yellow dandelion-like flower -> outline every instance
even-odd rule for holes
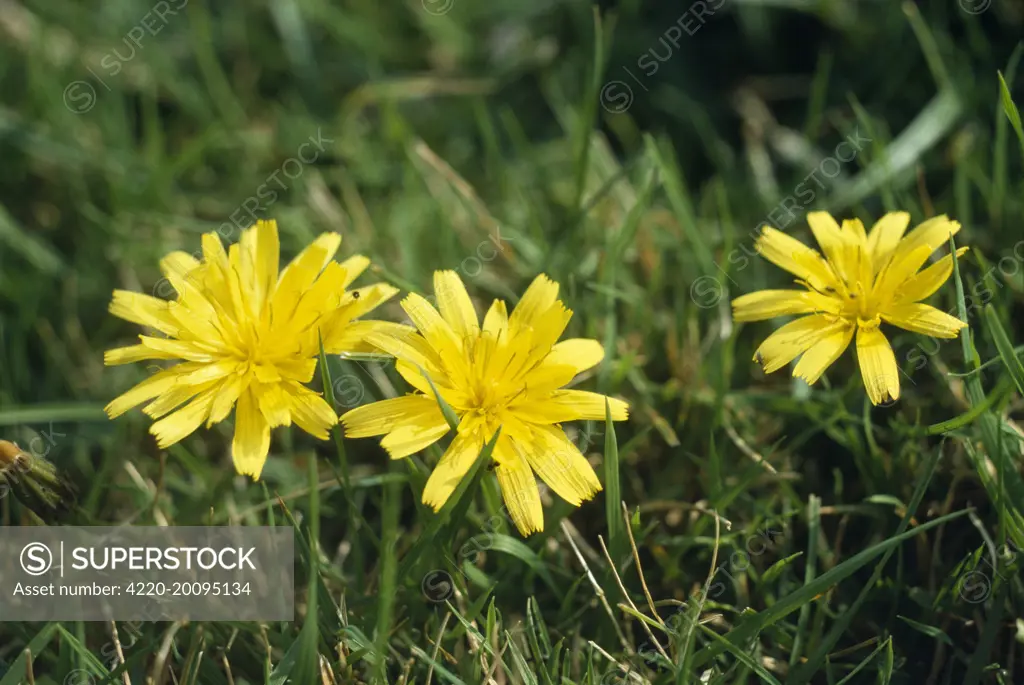
[[[559,426],[564,422],[583,419],[604,420],[606,399],[614,421],[627,419],[628,404],[593,392],[563,389],[576,375],[599,364],[605,351],[595,340],[571,339],[557,342],[573,314],[557,299],[559,286],[542,274],[535,279],[510,315],[503,300],[494,300],[481,325],[463,283],[454,271],[434,273],[434,289],[440,312],[421,296],[410,293],[401,304],[418,330],[404,336],[371,334],[369,341],[397,358],[397,371],[419,392],[398,398],[384,400],[351,410],[341,417],[349,438],[385,435],[381,443],[393,459],[409,456],[442,438],[451,429],[436,398],[438,394],[459,418],[457,434],[432,473],[424,489],[423,502],[437,511],[441,508],[499,427],[502,431],[491,456],[505,504],[519,531],[524,535],[543,530],[543,511],[534,472],[563,499],[578,507],[602,488],[590,464]]]
[[[772,263],[792,273],[806,290],[764,290],[739,297],[732,302],[735,321],[757,321],[784,315],[809,314],[779,328],[761,344],[754,357],[770,374],[801,356],[792,373],[812,385],[845,350],[856,333],[856,348],[861,372],[870,400],[876,405],[900,398],[899,372],[893,349],[879,327],[883,321],[907,330],[939,338],[953,339],[968,324],[920,301],[935,293],[953,272],[952,255],[948,255],[920,271],[930,255],[960,230],[960,224],[943,215],[927,220],[904,236],[911,217],[905,212],[888,212],[867,234],[860,219],[844,220],[841,227],[828,212],[812,212],[807,215],[808,223],[825,256],[780,231],[766,226],[755,245],[758,252]],[[969,248],[957,249],[958,257]]]
[[[117,317],[159,331],[166,337],[139,335],[140,344],[106,351],[104,359],[106,366],[151,359],[183,361],[150,377],[111,402],[105,409],[111,419],[142,403],[151,400],[142,410],[156,421],[150,429],[162,449],[180,441],[206,421],[207,428],[225,419],[237,404],[232,454],[237,472],[259,478],[268,454],[271,428],[294,424],[323,441],[338,417],[323,397],[303,386],[314,377],[321,337],[327,353],[366,352],[375,349],[365,341],[368,333],[406,329],[398,324],[355,320],[397,293],[397,288],[381,283],[353,290],[345,290],[369,266],[369,259],[356,255],[341,263],[332,260],[342,241],[337,233],[323,233],[279,274],[279,239],[276,221],[260,221],[226,251],[216,232],[202,236],[202,261],[182,252],[173,252],[161,261],[160,268],[178,295],[173,302],[121,289],[114,292],[109,311]]]

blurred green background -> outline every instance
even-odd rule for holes
[[[1024,5],[1012,0],[699,0],[693,3],[278,0],[252,3],[0,1],[0,436],[52,461],[79,487],[78,521],[151,525],[225,523],[294,525],[309,534],[308,462],[318,458],[321,481],[318,559],[301,558],[295,624],[148,624],[133,627],[127,665],[109,676],[110,625],[0,623],[0,685],[24,682],[30,647],[36,683],[60,683],[79,670],[102,682],[283,683],[417,682],[500,683],[745,682],[1021,683],[1024,622],[1015,548],[1024,546],[1021,398],[996,332],[1024,344],[1024,140],[1008,115],[997,71],[1019,104]],[[577,510],[556,499],[545,510],[545,532],[523,541],[502,514],[494,478],[486,473],[467,495],[468,507],[439,530],[417,502],[432,454],[391,465],[374,440],[346,441],[353,497],[344,497],[334,445],[280,430],[260,484],[235,476],[230,465],[230,424],[199,432],[164,453],[157,449],[141,411],[108,422],[101,407],[147,374],[144,365],[103,368],[103,350],[130,343],[139,330],[105,311],[115,287],[173,297],[156,265],[170,250],[196,251],[203,232],[217,231],[230,243],[257,218],[276,218],[287,257],[325,230],[344,234],[341,258],[360,251],[374,259],[373,279],[428,293],[433,269],[458,269],[481,310],[495,296],[513,301],[538,272],[554,277],[575,316],[566,335],[601,339],[609,359],[583,386],[629,399],[632,417],[609,436],[602,425],[574,426],[574,435],[606,483],[606,492]],[[870,407],[851,351],[812,389],[780,372],[767,378],[749,359],[774,324],[735,325],[728,300],[788,278],[753,253],[753,234],[765,221],[810,242],[803,215],[813,208],[872,221],[888,210],[907,210],[917,221],[944,212],[961,222],[963,302],[952,280],[932,300],[945,311],[965,311],[979,358],[965,357],[962,343],[894,334],[904,394],[894,407]],[[686,605],[701,627],[657,634],[663,657],[634,612],[650,613],[607,478],[616,472],[647,586],[665,617],[703,587],[706,601]],[[406,389],[389,367],[330,361],[337,411]],[[0,523],[27,526],[40,522],[13,497],[1,498]],[[974,509],[895,545],[897,533],[969,507]],[[448,605],[431,601],[437,570],[455,586]],[[314,566],[324,581],[311,612],[306,588]],[[396,299],[375,316],[402,321]],[[432,548],[408,555],[425,530]]]

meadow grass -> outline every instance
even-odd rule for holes
[[[0,12],[0,435],[53,462],[78,488],[77,504],[60,521],[96,524],[294,526],[298,552],[294,623],[0,623],[0,683],[113,683],[517,683],[544,685],[632,683],[1024,683],[1024,608],[1017,550],[1024,549],[1024,481],[1021,477],[1024,317],[1024,140],[1019,119],[1021,7],[998,0],[821,3],[727,0],[689,4],[496,2],[279,0],[265,3],[3,1]],[[317,441],[299,431],[277,430],[261,481],[236,476],[230,462],[231,424],[217,425],[160,452],[139,410],[110,422],[102,406],[148,374],[144,364],[104,368],[103,350],[129,343],[138,330],[106,313],[115,287],[172,297],[156,266],[170,250],[194,251],[209,230],[231,242],[258,217],[278,220],[287,257],[325,230],[344,234],[341,255],[368,254],[375,279],[427,295],[435,268],[459,271],[481,313],[494,297],[514,301],[538,272],[554,278],[574,316],[565,337],[591,337],[605,344],[606,360],[579,385],[630,401],[629,422],[573,424],[569,433],[596,467],[605,491],[578,509],[546,494],[544,532],[523,539],[505,512],[485,454],[439,515],[419,502],[438,448],[392,463],[374,439]],[[804,215],[814,208],[872,221],[887,211],[906,210],[917,221],[944,212],[963,223],[954,278],[929,301],[970,324],[957,341],[937,341],[901,331],[893,336],[904,395],[888,407],[869,404],[852,349],[812,388],[781,372],[767,377],[750,358],[776,323],[738,324],[730,319],[730,298],[787,282],[784,274],[754,253],[755,229],[766,222],[811,243]],[[323,357],[317,386],[338,411],[408,391],[391,364]],[[55,522],[4,495],[0,523],[11,527]],[[402,322],[396,298],[374,316]]]

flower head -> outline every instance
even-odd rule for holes
[[[757,321],[784,315],[808,314],[781,327],[763,342],[753,358],[770,374],[801,356],[792,373],[812,385],[845,350],[856,333],[856,346],[862,377],[873,405],[900,398],[899,373],[893,350],[879,327],[882,321],[907,330],[939,338],[955,338],[966,323],[920,301],[932,295],[952,274],[952,255],[947,255],[921,271],[929,256],[960,230],[960,224],[943,215],[927,220],[904,236],[911,217],[905,212],[888,212],[867,232],[859,219],[845,220],[841,226],[827,212],[811,212],[806,219],[824,255],[772,227],[765,227],[755,246],[760,255],[794,275],[805,290],[765,290],[742,296],[732,301],[735,321]],[[958,256],[967,250],[966,246],[957,250]]]
[[[607,400],[613,420],[627,419],[627,403],[592,392],[562,388],[578,374],[599,364],[605,353],[599,342],[583,339],[558,340],[573,314],[558,300],[558,285],[543,275],[536,278],[510,315],[504,301],[494,300],[481,325],[465,287],[455,272],[443,271],[434,274],[434,288],[440,312],[421,296],[410,293],[401,304],[418,330],[402,335],[371,334],[370,341],[397,358],[397,371],[419,392],[349,410],[341,419],[349,437],[385,436],[381,443],[394,459],[406,457],[441,439],[450,429],[437,398],[438,394],[458,417],[457,433],[426,484],[422,501],[439,511],[498,428],[502,429],[492,455],[504,501],[519,531],[524,535],[543,530],[543,512],[534,472],[563,499],[577,506],[602,489],[590,464],[562,430],[560,423],[581,419],[604,420]]]
[[[121,318],[158,331],[162,336],[139,335],[139,344],[107,351],[104,360],[108,366],[151,359],[183,361],[150,377],[111,402],[105,409],[111,419],[142,403],[152,400],[142,410],[157,421],[149,429],[162,449],[180,441],[205,422],[207,427],[224,420],[236,406],[232,455],[237,472],[259,478],[268,454],[271,427],[295,424],[324,441],[338,417],[320,395],[303,386],[314,376],[321,337],[327,353],[373,351],[365,341],[367,333],[403,327],[382,322],[354,320],[394,295],[398,290],[383,283],[346,291],[370,261],[356,255],[341,263],[332,261],[342,237],[335,233],[323,233],[279,274],[279,241],[276,221],[260,221],[226,251],[216,232],[203,235],[201,261],[183,252],[172,252],[160,262],[162,271],[178,295],[173,302],[124,290],[115,290],[109,312]]]

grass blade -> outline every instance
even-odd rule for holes
[[[722,636],[698,622],[697,625],[715,644],[720,645],[722,649],[727,651],[735,656],[744,666],[757,673],[763,682],[767,682],[776,685],[781,685],[781,683],[750,655],[746,649],[732,643]]]
[[[549,570],[537,553],[520,540],[504,534],[495,533],[488,536],[489,550],[505,553],[522,561],[534,571],[555,592],[560,592]]]
[[[891,681],[894,664],[894,655],[892,641],[891,638],[886,641],[886,651],[883,662],[879,666],[879,685],[889,685]]]
[[[1002,72],[997,72],[1000,86],[1000,96],[1003,108],[1010,123],[1016,134],[1021,147],[1022,155],[1024,155],[1024,127],[1022,123],[1019,111],[1012,98],[1009,89],[1003,76]]]
[[[854,602],[837,619],[829,632],[818,645],[817,649],[807,662],[796,669],[788,682],[794,685],[802,685],[808,682],[818,670],[832,648],[845,633],[857,612],[874,588],[891,556],[896,550],[896,546],[890,546],[876,565],[872,575]],[[924,471],[920,477],[911,500],[897,529],[896,537],[903,535],[907,529],[925,494],[940,459],[944,445],[944,442],[935,451],[926,465]]]
[[[417,366],[420,372],[427,381],[430,387],[434,397],[438,404],[446,421],[452,430],[457,430],[460,422],[459,418],[452,407],[447,403],[437,389],[430,375],[421,367]]]
[[[924,435],[936,436],[962,428],[972,423],[991,409],[1001,403],[1012,390],[1014,383],[1009,377],[1002,377],[993,392],[988,394],[983,402],[974,406],[966,412],[954,418],[928,426],[918,432]]]
[[[984,627],[977,646],[970,661],[963,685],[978,685],[988,664],[992,650],[999,635],[1007,596],[1010,586],[1004,584],[993,602],[991,610],[986,617]]]
[[[845,685],[850,682],[851,682],[854,676],[865,668],[872,659],[881,651],[882,651],[891,640],[891,638],[879,645],[863,660],[855,667],[851,670],[849,674],[837,683],[837,685]]]
[[[51,623],[46,626],[38,633],[32,639],[11,665],[8,671],[0,681],[0,685],[22,685],[28,663],[29,653],[34,657],[39,655],[47,646],[51,640],[59,624]]]
[[[387,682],[388,645],[393,621],[394,607],[398,584],[396,547],[398,539],[398,528],[400,508],[400,484],[391,481],[383,488],[381,554],[379,591],[376,630],[376,669],[378,682]],[[389,470],[394,470],[397,465],[389,459]]]
[[[998,476],[997,480],[991,477],[986,457],[971,448],[967,451],[979,476],[999,513],[1001,531],[1012,538],[1016,545],[1024,548],[1024,528],[1018,522],[1021,518],[1021,511],[1015,502],[1024,502],[1024,482],[1017,470],[1006,467],[1009,455],[1004,453],[1000,435],[1002,419],[990,412],[980,416],[980,431],[985,454],[995,465]],[[968,320],[965,291],[954,239],[951,235],[948,242],[952,251],[953,275],[956,291],[958,316],[963,322]],[[961,330],[961,343],[965,364],[975,370],[980,368],[981,362],[971,338],[971,330],[969,326]],[[966,378],[967,394],[972,405],[984,404],[986,399],[979,375],[975,374]]]
[[[723,637],[736,646],[744,644],[765,628],[773,624],[848,577],[879,555],[924,532],[967,514],[969,510],[961,510],[940,517],[865,549],[816,578],[812,583],[806,584],[790,594],[782,598],[766,610],[752,615],[739,623],[735,628]],[[726,650],[718,643],[704,648],[695,656],[694,667],[700,667],[720,655]]]
[[[1003,327],[995,310],[990,303],[985,306],[985,313],[991,335],[996,346],[1000,357],[1022,396],[1024,396],[1024,365],[1016,355],[1012,343]]]
[[[316,455],[311,455],[308,462],[309,502],[308,522],[309,532],[306,559],[308,583],[306,615],[298,636],[293,642],[267,680],[268,685],[284,685],[291,682],[317,682],[319,670],[319,622],[318,593],[321,581],[319,570],[319,525],[320,517],[319,494],[319,475]]]
[[[476,480],[483,464],[488,462],[501,432],[500,428],[481,451],[479,456],[474,464],[460,482],[440,511],[431,518],[426,528],[403,558],[397,576],[400,580],[407,577],[424,551],[434,544],[441,530],[449,519],[454,523],[456,519],[455,513],[466,492]],[[460,510],[464,512],[468,503]]]
[[[616,435],[610,412],[610,405],[606,399],[605,453],[604,457],[606,520],[609,532],[609,550],[613,561],[617,564],[625,557],[627,544],[625,526],[621,511],[621,492],[619,466],[619,456]]]
[[[578,128],[575,132],[578,137],[578,149],[576,162],[575,197],[573,208],[578,211],[582,207],[589,168],[589,160],[592,132],[595,125],[602,81],[606,63],[605,48],[605,35],[599,7],[593,7],[594,46],[592,79],[588,90]]]
[[[805,568],[804,583],[808,584],[812,582],[816,573],[818,549],[818,538],[821,522],[821,498],[812,494],[808,499],[807,513],[808,527],[808,560]],[[811,610],[812,604],[808,603],[801,606],[798,618],[797,630],[789,661],[790,667],[794,666],[801,649]]]
[[[12,251],[19,254],[34,267],[49,275],[54,275],[58,273],[64,268],[64,264],[60,256],[50,245],[35,237],[22,228],[4,206],[0,205],[0,245],[4,245]]]

